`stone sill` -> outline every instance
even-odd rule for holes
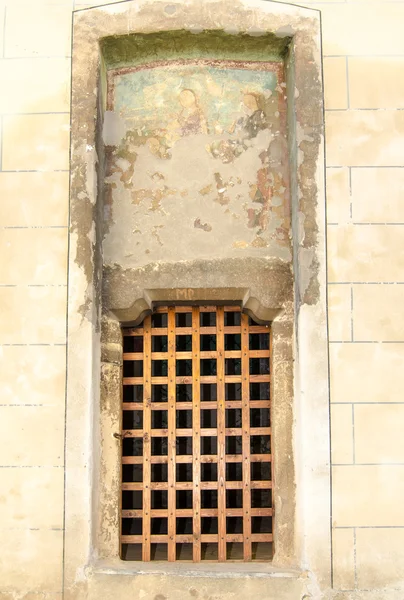
[[[295,580],[305,578],[307,574],[298,569],[285,569],[271,565],[271,563],[243,563],[239,562],[213,563],[194,563],[186,561],[179,563],[158,562],[148,563],[123,561],[119,559],[100,559],[89,565],[87,569],[93,574],[114,575],[171,575],[181,577],[198,577],[235,578],[239,577],[264,578],[293,579]]]

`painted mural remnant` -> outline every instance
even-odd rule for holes
[[[288,163],[286,136],[286,98],[282,63],[237,62],[202,60],[195,63],[175,61],[146,68],[121,69],[111,73],[109,80],[109,110],[114,112],[122,134],[116,144],[108,147],[106,214],[108,220],[104,245],[105,260],[130,266],[157,260],[177,260],[182,257],[192,258],[195,246],[195,256],[232,256],[249,247],[257,255],[269,255],[286,260],[290,260],[289,223]]]

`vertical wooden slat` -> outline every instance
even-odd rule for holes
[[[144,346],[143,369],[143,493],[142,546],[142,561],[150,561],[150,555],[151,515],[151,492],[150,488],[151,478],[151,378],[151,317],[149,316],[144,319],[144,329],[143,342]]]
[[[251,482],[250,447],[250,388],[249,374],[250,370],[249,363],[249,317],[245,314],[241,314],[241,348],[242,354],[241,361],[242,383],[242,449],[243,471],[243,553],[245,561],[252,561],[251,531],[251,495],[250,486]]]
[[[192,307],[192,369],[193,379],[192,388],[193,410],[192,414],[193,434],[193,533],[193,561],[198,563],[201,559],[201,542],[200,538],[201,532],[201,518],[200,513],[201,507],[200,484],[200,452],[201,450],[200,429],[200,338],[199,329],[200,311],[198,307]]]
[[[175,540],[176,534],[176,492],[175,488],[176,478],[176,463],[175,459],[176,453],[176,368],[175,355],[176,345],[175,322],[175,307],[169,307],[168,310],[168,561],[173,562],[176,558],[176,544]]]
[[[225,449],[225,379],[224,340],[224,307],[218,307],[216,315],[217,327],[217,426],[217,441],[218,463],[218,559],[220,563],[226,560],[226,489],[225,482],[226,476]]]

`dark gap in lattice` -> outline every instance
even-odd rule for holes
[[[177,410],[176,413],[176,427],[179,429],[192,429],[192,410]]]
[[[122,508],[130,510],[131,509],[142,509],[142,491],[122,491]]]
[[[225,399],[228,400],[241,400],[242,398],[242,388],[241,384],[237,383],[226,383],[225,386]]]
[[[200,374],[203,376],[216,375],[217,373],[217,366],[216,359],[202,359],[200,362]]]
[[[217,388],[216,384],[201,384],[200,389],[200,396],[201,402],[208,401],[217,401]]]
[[[242,421],[242,413],[241,409],[226,409],[225,420],[226,418],[226,427],[229,428],[234,428],[241,427]]]
[[[143,377],[143,361],[135,360],[126,360],[123,365],[123,377]]]
[[[151,369],[152,378],[153,377],[166,377],[168,373],[168,361],[166,360],[152,360]]]
[[[216,481],[218,480],[218,476],[217,463],[204,463],[202,464],[201,465],[201,481]]]
[[[205,410],[205,409],[200,411],[201,419],[201,427],[204,428],[216,428],[217,426],[217,410],[215,409]]]
[[[243,477],[242,478],[243,472],[242,464],[241,462],[239,463],[227,463],[226,466],[226,480],[231,481],[242,481]]]
[[[143,352],[143,337],[139,336],[129,336],[123,338],[123,351],[124,353]]]
[[[250,411],[250,423],[251,427],[269,427],[271,423],[270,418],[270,410],[267,408],[251,408]]]
[[[225,359],[225,374],[228,375],[240,375],[241,373],[241,359],[237,358],[228,358],[230,359]]]
[[[190,335],[177,335],[176,338],[176,352],[180,352],[191,351],[192,349],[192,336]]]
[[[125,482],[142,482],[143,478],[143,465],[139,465],[137,464],[133,465],[129,464],[123,464],[122,467],[122,477]]]
[[[216,313],[214,312],[201,312],[200,315],[200,323],[201,327],[215,327],[216,325]]]
[[[167,518],[156,517],[152,517],[151,520],[151,531],[152,535],[166,535],[168,532],[168,523]]]
[[[154,352],[167,352],[168,344],[168,336],[166,335],[153,335],[151,339],[152,341],[151,348],[153,353]]]
[[[215,335],[204,334],[200,335],[200,350],[203,351],[216,351],[216,335]]]
[[[255,334],[254,333],[249,335],[249,349],[252,350],[268,350],[269,348],[269,342],[268,335],[266,334],[259,334],[261,333]]]
[[[163,429],[167,428],[168,424],[168,411],[166,410],[152,410],[151,415],[151,428],[154,429]]]
[[[128,402],[143,402],[143,385],[125,385],[123,391],[123,402],[127,403]]]
[[[192,376],[192,360],[188,359],[183,359],[185,360],[177,360],[176,363],[176,375],[179,376]]]
[[[208,455],[217,454],[217,437],[205,436],[201,438],[201,454],[204,455]]]
[[[193,522],[192,517],[177,517],[176,522],[176,533],[179,534],[192,534],[193,530]]]
[[[143,412],[138,410],[132,411],[127,411],[123,411],[123,416],[122,425],[124,430],[141,430],[143,427]]]
[[[189,313],[177,313],[175,316],[176,323],[176,327],[191,327],[192,325],[192,317],[191,313],[187,312]]]
[[[124,438],[122,444],[123,452],[123,456],[142,456],[143,448],[143,440],[139,438]]]
[[[168,317],[167,313],[158,313],[156,314],[152,314],[151,319],[151,324],[152,328],[166,328],[168,323]]]
[[[241,348],[241,335],[239,334],[225,334],[224,339],[225,337],[225,351],[239,351]]]
[[[176,387],[176,402],[188,402],[192,401],[192,385],[188,384],[177,384]]]
[[[177,464],[176,467],[176,482],[192,482],[192,464]]]
[[[167,402],[168,396],[168,386],[165,384],[159,385],[161,384],[159,384],[152,385],[151,401],[154,402]]]
[[[187,509],[192,508],[192,491],[186,490],[177,490],[176,493],[176,508],[179,509]]]
[[[218,518],[216,517],[202,517],[201,524],[201,533],[204,534],[217,534],[218,532]]]

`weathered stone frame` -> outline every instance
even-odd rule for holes
[[[76,12],[73,31],[71,224],[69,268],[69,303],[66,473],[65,597],[73,599],[104,597],[131,598],[140,585],[157,593],[160,583],[155,574],[170,574],[175,588],[182,590],[182,578],[224,574],[242,580],[244,572],[255,578],[257,599],[273,592],[277,598],[295,598],[306,591],[310,582],[301,574],[307,569],[322,590],[331,584],[328,380],[326,320],[323,127],[319,12],[260,0],[233,2],[226,0],[179,2],[141,1]],[[254,258],[205,261],[175,265],[175,288],[172,267],[163,265],[157,274],[145,270],[141,280],[133,273],[102,271],[101,199],[103,151],[100,134],[105,93],[100,40],[108,36],[173,30],[213,30],[290,38],[287,72],[291,174],[294,276],[288,266]],[[273,320],[274,430],[276,498],[275,560],[271,565],[203,566],[144,565],[119,561],[119,530],[118,507],[120,467],[119,433],[122,349],[120,324],[137,322],[157,302],[238,302],[262,321]],[[142,582],[126,577],[143,573]],[[127,298],[119,293],[126,288]]]

